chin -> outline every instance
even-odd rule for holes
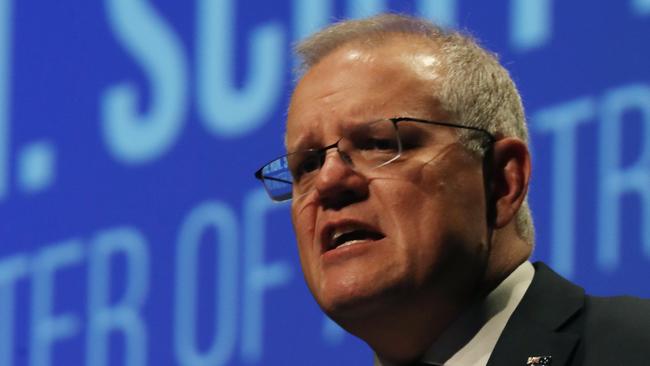
[[[334,286],[323,286],[319,294],[315,297],[322,310],[335,321],[341,321],[366,318],[382,312],[403,297],[404,291],[403,286],[389,283],[378,283],[378,281],[373,281],[366,283],[354,283],[338,284]]]

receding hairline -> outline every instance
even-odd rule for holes
[[[376,38],[360,40],[361,39],[355,39],[343,42],[332,48],[326,53],[324,53],[316,60],[314,64],[310,64],[299,76],[298,83],[311,70],[330,57],[335,56],[338,52],[351,51],[357,49],[370,55],[384,51],[385,48],[397,45],[403,48],[403,52],[415,55],[420,54],[419,50],[424,51],[420,53],[422,54],[435,57],[438,61],[436,65],[436,76],[440,76],[444,77],[445,66],[445,62],[440,43],[433,39],[426,38],[425,36],[413,34],[393,32]],[[409,42],[403,44],[401,42]]]
[[[436,48],[440,47],[440,40],[449,34],[445,29],[423,19],[401,14],[383,14],[369,18],[351,21],[343,20],[338,22],[297,43],[294,47],[294,53],[301,59],[296,71],[298,78],[325,57],[339,48],[353,44],[370,49],[381,45],[389,40],[397,38],[412,39],[418,39]]]

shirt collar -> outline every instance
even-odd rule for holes
[[[486,365],[489,358],[508,320],[520,302],[533,279],[534,273],[534,268],[530,262],[526,261],[519,266],[504,280],[481,302],[468,310],[449,326],[430,348],[426,351],[422,360],[424,362],[448,366],[473,366]],[[393,366],[389,362],[382,360],[375,356],[375,366]]]

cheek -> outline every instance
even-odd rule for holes
[[[439,214],[441,201],[439,196],[443,196],[444,189],[434,184],[424,189],[415,181],[391,181],[390,184],[385,184],[376,194],[382,214],[382,224],[391,237],[394,247],[393,253],[395,261],[403,270],[408,272],[416,270],[421,266],[417,263],[424,261],[430,262],[436,260],[441,240],[444,235],[444,215]]]
[[[299,247],[303,247],[307,242],[311,243],[313,240],[315,230],[316,210],[315,205],[308,205],[300,203],[292,202],[291,210],[291,214],[293,226],[298,242]]]
[[[417,263],[444,261],[447,252],[462,249],[455,246],[472,246],[481,241],[485,225],[483,184],[480,172],[474,170],[462,172],[450,169],[442,170],[425,168],[401,180],[387,180],[377,187],[377,193],[387,226],[393,234],[397,244],[401,248],[399,254],[406,265],[418,267]],[[440,174],[441,171],[454,172],[449,174]]]
[[[314,241],[316,221],[316,208],[312,205],[301,205],[292,202],[291,213],[293,226],[297,242],[299,255],[304,274],[309,280],[310,274],[314,269],[315,254],[314,251]]]

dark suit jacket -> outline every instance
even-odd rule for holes
[[[491,355],[488,366],[526,365],[529,356],[552,356],[551,366],[576,366],[650,365],[650,301],[631,297],[615,297],[607,298],[586,296],[583,289],[562,278],[545,265],[539,262],[534,264],[536,271],[532,282],[519,305],[509,320]]]

